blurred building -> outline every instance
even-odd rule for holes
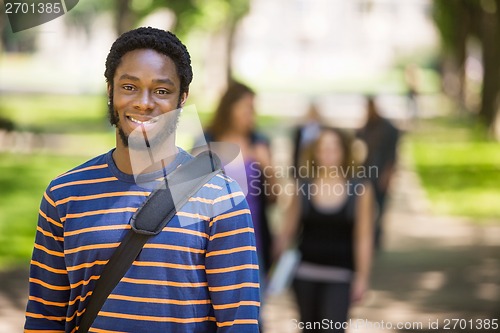
[[[303,80],[322,80],[329,81],[362,76],[376,75],[394,65],[395,58],[426,48],[431,48],[437,45],[438,39],[430,14],[431,0],[355,0],[351,1],[335,0],[253,0],[250,14],[243,21],[236,45],[235,70],[244,76],[256,80],[263,77],[287,82],[292,78],[299,87]]]
[[[385,101],[381,101],[382,112],[396,119],[406,107],[404,98],[388,96],[401,93],[401,81],[398,73],[389,73],[397,64],[416,57],[421,53],[435,52],[439,44],[439,38],[431,16],[432,4],[431,0],[354,0],[350,1],[336,0],[253,0],[250,13],[243,21],[237,37],[233,67],[236,74],[253,83],[264,92],[260,97],[259,103],[262,113],[288,115],[305,113],[311,98],[315,98],[323,110],[328,110],[327,117],[347,118],[343,125],[356,127],[363,112],[363,99],[356,95],[369,91],[379,94],[387,94]],[[396,76],[390,83],[383,77]]]

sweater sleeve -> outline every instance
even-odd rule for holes
[[[54,332],[64,332],[65,330],[67,308],[69,303],[70,287],[64,257],[63,226],[52,197],[48,188],[43,197],[39,211],[38,222],[32,258],[30,265],[29,290],[29,297],[26,312],[25,332],[49,331]]]
[[[240,332],[259,332],[258,323],[260,302],[259,285],[259,272],[254,231],[249,208],[245,199],[226,209],[220,209],[221,213],[214,216],[210,222],[210,232],[205,264],[210,295],[214,310],[219,333]]]

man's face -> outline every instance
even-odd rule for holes
[[[120,139],[125,147],[133,144],[129,138],[130,134],[136,129],[147,133],[150,144],[155,144],[155,141],[161,142],[175,131],[179,113],[175,110],[183,105],[187,97],[187,93],[180,94],[180,80],[177,74],[175,63],[168,57],[153,50],[147,49],[138,49],[125,54],[116,70],[113,81],[113,86],[108,86],[108,93],[112,93],[112,119],[116,125]],[[157,117],[164,115],[161,119],[168,119],[165,127],[165,120],[159,121]]]

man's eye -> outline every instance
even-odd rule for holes
[[[169,91],[165,89],[159,89],[155,92],[157,92],[157,94],[161,95],[165,95],[169,93]]]
[[[134,89],[134,87],[130,85],[124,85],[123,88],[125,90],[129,90],[130,91]]]

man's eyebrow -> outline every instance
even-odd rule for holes
[[[174,82],[168,78],[163,78],[165,79],[156,79],[152,80],[153,83],[160,84],[165,84],[173,86],[175,86]],[[136,82],[141,80],[137,77],[133,76],[129,74],[124,74],[119,77],[119,80],[129,80],[134,81]]]
[[[120,76],[119,80],[128,80],[135,81],[139,81],[141,80],[137,77],[127,74],[124,74]]]
[[[167,78],[163,79],[156,79],[151,82],[156,83],[157,83],[170,85],[175,86],[174,82],[171,80]]]

